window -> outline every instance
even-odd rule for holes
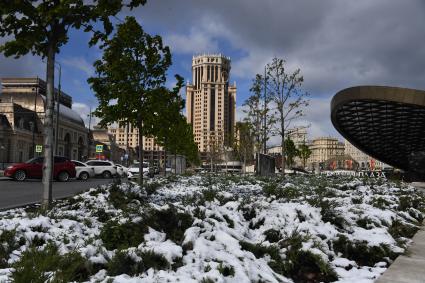
[[[76,161],[72,161],[75,166],[78,167],[86,167],[86,165],[80,162]]]
[[[63,163],[69,161],[67,158],[63,157],[55,156],[54,159],[54,163]]]
[[[23,129],[24,127],[24,119],[22,118],[21,117],[18,121],[18,128]]]
[[[38,157],[36,158],[30,159],[30,160],[25,163],[28,163],[39,164],[43,163],[44,158],[42,157]]]

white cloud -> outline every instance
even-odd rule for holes
[[[83,120],[87,128],[88,126],[89,128],[89,121],[91,125],[91,128],[99,123],[100,119],[92,115],[91,118],[91,122],[90,119],[90,110],[93,111],[94,111],[94,107],[90,108],[90,106],[84,103],[78,102],[74,102],[72,106],[72,109],[80,115],[80,116]]]
[[[94,75],[94,69],[93,64],[89,63],[84,57],[67,57],[69,58],[64,58],[58,61],[61,63],[66,66],[70,67],[75,68],[83,72],[84,72],[87,77],[90,77]]]
[[[330,102],[331,98],[312,98],[310,101],[310,105],[304,108],[303,109],[305,115],[292,123],[288,128],[301,127],[307,127],[307,135],[309,140],[314,139],[319,137],[330,136],[336,137],[342,140],[342,138],[337,132],[334,128],[331,122],[330,117]],[[243,106],[237,106],[236,109],[237,121],[241,121],[246,115],[242,110],[246,108]],[[271,136],[268,142],[268,146],[280,144],[280,136]]]
[[[216,52],[218,49],[218,43],[208,34],[199,29],[192,28],[189,34],[182,34],[172,33],[164,36],[164,41],[166,45],[170,46],[172,52],[184,54],[192,54],[208,52]]]
[[[246,116],[248,116],[243,111],[248,108],[246,106],[238,105],[236,107],[236,118],[235,118],[237,122],[242,121],[243,121]]]

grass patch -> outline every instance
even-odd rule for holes
[[[119,184],[115,183],[110,186],[109,191],[108,201],[117,209],[120,209],[124,211],[127,211],[133,207],[131,204],[135,203],[137,207],[141,206],[139,204],[144,202],[144,198],[139,194],[135,192],[130,188],[127,190],[123,190],[121,189]]]
[[[121,224],[116,221],[108,221],[101,229],[100,237],[108,250],[121,249],[126,249],[130,247],[136,247],[144,241],[144,236],[148,231],[148,227],[142,222],[136,223],[128,222]]]
[[[143,273],[151,268],[158,270],[165,270],[170,268],[170,264],[165,258],[164,256],[154,253],[153,251],[139,252],[136,255],[142,259],[138,260],[134,257],[125,252],[120,250],[121,251],[117,251],[113,258],[108,262],[107,267],[106,266],[108,275],[114,276],[122,274],[126,274],[130,276],[135,276]]]
[[[47,281],[52,282],[68,282],[77,281],[79,282],[87,280],[94,271],[90,263],[77,252],[72,252],[64,255],[60,255],[56,246],[52,244],[48,244],[43,250],[40,250],[35,247],[29,249],[22,253],[20,260],[16,262],[11,266],[15,269],[12,273],[12,278],[13,282],[20,282],[43,283]]]
[[[234,221],[231,219],[230,218],[228,215],[223,215],[223,217],[228,224],[228,225],[230,228],[234,228]]]
[[[143,187],[148,195],[150,195],[154,193],[160,188],[163,187],[161,186],[163,185],[158,182],[152,182],[148,183],[145,183],[143,186]]]
[[[277,198],[278,199],[282,199],[291,200],[299,198],[302,194],[298,188],[294,186],[288,186],[284,188],[280,187],[278,183],[274,182],[270,182],[263,186],[263,193],[268,197],[273,196]]]
[[[280,231],[273,229],[269,229],[264,232],[265,238],[265,240],[269,241],[271,243],[275,243],[279,241],[282,237]]]
[[[15,230],[2,230],[0,236],[0,268],[4,268],[8,266],[7,261],[9,258],[10,253],[16,249],[20,247],[15,239],[16,234]]]
[[[399,239],[400,237],[411,238],[416,234],[419,229],[418,227],[412,224],[406,223],[400,220],[397,219],[393,221],[391,225],[388,229],[388,231],[394,239]]]
[[[217,268],[217,269],[219,272],[221,274],[226,277],[229,276],[233,276],[235,275],[235,271],[233,267],[232,266],[224,265],[221,261],[219,265]]]
[[[153,210],[149,212],[145,220],[146,224],[156,230],[166,233],[167,238],[179,244],[184,240],[184,232],[190,227],[191,227],[194,220],[191,215],[187,213],[179,212],[174,206],[170,205],[168,209],[160,210]]]
[[[346,258],[354,261],[361,266],[373,266],[377,263],[383,261],[389,263],[396,258],[398,254],[392,251],[388,245],[382,244],[378,246],[369,246],[366,241],[351,241],[344,235],[340,235],[338,239],[333,242],[333,249],[336,254],[340,254]]]
[[[144,269],[143,263],[134,259],[134,258],[124,251],[118,250],[108,263],[106,267],[108,275],[113,276],[121,275],[122,274],[126,274],[130,276],[134,276],[143,273]]]
[[[241,241],[240,244],[242,249],[252,252],[257,258],[263,258],[266,254],[270,256],[269,266],[276,272],[292,279],[296,282],[329,282],[336,281],[338,278],[336,273],[327,261],[323,260],[320,256],[309,251],[302,250],[302,244],[306,239],[298,233],[295,232],[287,238],[279,242],[280,245],[286,248],[286,254],[285,258],[281,257],[279,248],[275,245],[265,246]]]

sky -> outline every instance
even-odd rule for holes
[[[174,82],[174,75],[179,74],[187,80],[191,79],[191,60],[193,55],[203,53],[221,53],[232,58],[230,82],[237,82],[237,120],[243,119],[242,103],[247,99],[251,82],[257,73],[262,73],[265,65],[274,57],[284,58],[290,71],[300,67],[304,80],[302,89],[310,94],[310,105],[305,111],[306,115],[300,123],[308,126],[309,138],[324,136],[339,136],[330,121],[330,101],[337,92],[348,87],[359,85],[385,85],[425,89],[425,1],[419,0],[400,1],[396,0],[320,0],[261,0],[218,0],[214,1],[200,0],[148,0],[147,4],[132,11],[124,11],[117,17],[122,20],[128,15],[134,16],[148,33],[160,35],[171,50],[173,57],[173,65],[168,71],[167,85],[171,87]],[[56,59],[62,65],[62,89],[73,97],[73,109],[80,113],[86,122],[90,107],[96,107],[96,99],[86,80],[94,74],[93,62],[102,56],[102,51],[95,47],[89,48],[88,43],[91,35],[81,31],[71,30],[69,43],[62,48]],[[29,55],[19,59],[9,58],[0,55],[0,77],[19,77],[38,76],[45,79],[45,64],[40,58]],[[0,43],[8,39],[2,38]]]

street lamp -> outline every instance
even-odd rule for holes
[[[58,152],[58,148],[59,132],[59,125],[60,111],[59,113],[60,107],[61,88],[61,65],[60,63],[56,61],[55,64],[57,64],[59,67],[59,74],[58,91],[57,104],[56,119],[56,123],[55,128],[56,128],[55,132],[56,132],[54,143],[54,151],[57,156]]]

